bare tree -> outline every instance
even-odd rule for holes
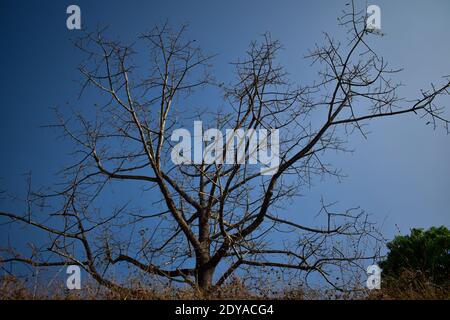
[[[347,284],[333,280],[333,270],[350,270],[361,267],[363,261],[377,259],[377,252],[368,252],[367,242],[375,239],[377,235],[365,212],[358,208],[336,213],[328,203],[322,203],[323,226],[308,226],[302,223],[305,213],[288,204],[318,176],[339,176],[339,172],[325,163],[324,158],[329,150],[345,151],[346,135],[356,132],[366,135],[364,125],[372,120],[412,113],[425,118],[436,126],[443,124],[448,131],[448,121],[443,117],[438,98],[449,94],[450,81],[422,92],[418,99],[409,101],[397,96],[397,85],[389,77],[398,70],[389,69],[386,62],[369,47],[366,38],[374,35],[365,26],[365,16],[353,7],[342,17],[341,24],[347,32],[348,42],[343,46],[326,33],[325,44],[312,50],[308,56],[321,69],[315,83],[300,86],[291,82],[284,68],[276,63],[276,55],[282,46],[267,33],[261,41],[251,44],[244,59],[234,63],[236,81],[230,85],[218,84],[210,75],[211,55],[204,55],[193,41],[185,39],[185,25],[175,32],[165,24],[138,38],[150,46],[144,72],[133,65],[134,47],[105,39],[102,32],[87,35],[75,43],[88,56],[79,70],[85,81],[82,87],[99,90],[99,101],[107,99],[107,104],[96,104],[95,111],[84,115],[79,109],[70,119],[58,112],[59,126],[74,143],[77,161],[61,171],[65,185],[54,192],[30,192],[26,213],[0,212],[3,218],[35,227],[48,234],[49,241],[26,256],[9,247],[3,249],[2,263],[21,262],[37,267],[60,266],[74,264],[81,266],[100,284],[112,289],[120,289],[124,286],[108,277],[108,267],[120,263],[127,264],[149,275],[188,284],[204,293],[219,288],[239,269],[256,268],[281,268],[305,276],[316,273],[337,290]],[[280,131],[279,165],[273,175],[263,175],[257,167],[236,159],[235,164],[209,163],[175,165],[171,160],[172,145],[171,131],[198,119],[206,120],[213,128],[239,130],[276,129]],[[96,206],[112,184],[125,182],[155,203],[143,209],[118,197],[119,206],[112,210]],[[223,90],[225,106],[218,110],[185,108],[192,94],[205,86]],[[247,140],[245,147],[247,160],[251,156]],[[291,210],[292,217],[279,214]],[[44,208],[45,214],[39,213],[38,207]]]

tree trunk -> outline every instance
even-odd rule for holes
[[[197,278],[197,284],[201,293],[206,294],[210,292],[212,285],[212,280],[215,269],[216,268],[210,267],[206,267],[202,266],[198,269]]]
[[[200,248],[196,253],[197,277],[196,279],[198,288],[202,294],[206,294],[210,291],[212,284],[212,280],[215,268],[214,266],[208,265],[210,258],[210,242],[209,225],[208,221],[209,217],[209,213],[205,210],[201,210],[199,213],[199,236]]]

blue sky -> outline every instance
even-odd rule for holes
[[[133,42],[139,34],[166,20],[175,25],[186,22],[190,24],[189,33],[207,52],[220,54],[214,61],[215,78],[229,80],[232,74],[229,62],[243,56],[249,42],[268,31],[285,46],[279,60],[288,68],[293,81],[310,83],[315,75],[302,58],[315,43],[321,43],[324,31],[342,38],[343,30],[337,26],[337,18],[348,1],[236,1],[69,1],[20,1],[2,0],[0,4],[0,24],[2,47],[0,51],[1,76],[0,143],[2,150],[0,161],[0,189],[12,194],[24,194],[26,190],[24,173],[32,171],[34,185],[48,185],[54,182],[54,173],[70,160],[71,145],[65,140],[57,139],[55,132],[41,127],[55,121],[50,108],[75,102],[79,91],[77,67],[82,57],[69,41],[80,35],[78,31],[69,31],[66,27],[66,7],[71,4],[79,4],[82,14],[82,29],[92,30],[99,26],[109,25],[109,32],[123,40]],[[441,128],[434,130],[418,117],[406,116],[370,123],[371,133],[366,140],[356,135],[351,138],[349,145],[355,153],[331,155],[329,160],[349,176],[339,183],[333,180],[317,181],[292,207],[293,211],[316,213],[322,196],[329,201],[338,201],[342,208],[360,206],[372,214],[374,220],[382,224],[385,235],[390,238],[399,231],[406,234],[411,227],[450,226],[450,136]],[[428,87],[431,82],[439,83],[443,75],[450,75],[450,2],[445,0],[421,1],[376,1],[369,2],[380,6],[382,30],[386,35],[374,40],[374,47],[392,66],[405,69],[397,77],[404,85],[400,91],[401,95],[412,99],[419,96],[421,88]],[[19,207],[9,202],[0,199],[0,207],[12,210]],[[205,104],[219,102],[205,95]],[[6,235],[0,227],[0,241],[6,241]]]

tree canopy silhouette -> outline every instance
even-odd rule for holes
[[[100,284],[112,289],[126,290],[127,285],[115,280],[108,272],[112,265],[125,264],[149,276],[185,283],[204,292],[219,288],[238,270],[273,268],[289,270],[306,279],[314,273],[336,289],[343,290],[353,279],[334,278],[335,271],[365,270],[365,263],[378,260],[378,250],[368,252],[368,244],[378,236],[366,213],[357,207],[338,213],[331,204],[323,202],[321,212],[323,225],[309,226],[303,219],[308,213],[288,205],[316,178],[341,175],[324,160],[329,151],[345,151],[346,137],[354,131],[366,136],[365,125],[370,121],[416,113],[436,126],[449,127],[438,98],[449,95],[450,80],[421,91],[415,99],[405,100],[397,94],[398,85],[389,77],[400,70],[388,68],[387,62],[369,46],[368,37],[376,36],[366,28],[366,14],[351,5],[340,21],[349,42],[342,44],[325,34],[324,44],[313,49],[307,57],[321,70],[311,83],[297,84],[291,81],[286,70],[275,59],[282,45],[267,33],[260,41],[251,43],[244,57],[233,64],[235,81],[227,85],[212,78],[212,55],[205,55],[195,41],[187,39],[185,25],[176,30],[164,25],[140,36],[138,41],[148,44],[145,63],[141,68],[134,64],[136,53],[133,46],[107,39],[103,32],[89,33],[75,44],[87,57],[78,70],[84,80],[83,89],[98,90],[98,101],[92,101],[94,112],[84,112],[81,106],[69,117],[58,111],[58,127],[73,143],[75,161],[60,172],[64,182],[47,191],[30,191],[23,213],[0,211],[0,216],[8,222],[28,225],[46,233],[48,242],[34,244],[31,253],[18,252],[12,245],[2,249],[1,263],[18,262],[38,267],[49,267],[73,264],[81,266]],[[207,120],[209,126],[223,130],[280,129],[279,165],[273,175],[263,175],[257,167],[237,161],[233,164],[213,163],[175,165],[171,160],[171,131],[197,119]],[[111,185],[126,181],[129,189],[133,188],[152,201],[154,205],[142,208],[115,193],[116,207],[110,210],[101,199]],[[222,90],[224,107],[216,110],[187,108],[188,99],[206,86]],[[284,241],[275,241],[277,232]],[[246,143],[246,156],[251,157]],[[282,213],[292,211],[291,217]]]
[[[386,245],[389,250],[387,257],[379,264],[383,271],[383,278],[390,279],[400,278],[403,271],[411,271],[419,273],[427,279],[438,285],[446,285],[450,284],[450,232],[445,226],[433,227],[427,230],[419,229],[412,229],[410,235],[402,236],[397,236]]]

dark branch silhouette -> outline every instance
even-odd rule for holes
[[[233,63],[236,79],[235,83],[218,85],[210,74],[213,55],[205,55],[193,40],[186,40],[185,25],[175,31],[163,24],[138,38],[149,46],[144,69],[139,69],[133,64],[135,53],[132,46],[105,39],[104,32],[90,33],[75,43],[88,59],[78,68],[84,80],[83,90],[97,90],[100,101],[107,99],[108,103],[96,106],[94,114],[75,111],[71,118],[57,111],[58,126],[73,142],[77,161],[61,171],[65,185],[53,192],[29,192],[28,210],[22,213],[0,212],[0,216],[8,222],[29,225],[47,234],[49,242],[29,256],[23,256],[11,247],[2,249],[1,263],[20,262],[39,268],[75,264],[85,269],[98,283],[114,290],[127,287],[108,278],[108,268],[116,264],[127,264],[149,275],[185,283],[205,292],[219,288],[240,268],[281,268],[305,275],[318,274],[335,289],[344,289],[347,283],[339,283],[332,278],[333,270],[361,269],[364,261],[377,259],[377,251],[368,252],[367,242],[379,237],[366,213],[358,208],[336,213],[325,201],[320,212],[325,223],[321,226],[303,225],[302,220],[306,212],[291,212],[299,216],[294,219],[282,215],[291,200],[297,198],[316,176],[341,176],[323,160],[328,151],[345,151],[346,135],[356,131],[365,136],[364,126],[371,120],[414,113],[437,126],[449,127],[438,98],[449,95],[450,82],[424,90],[416,100],[408,101],[397,96],[398,85],[392,82],[389,75],[400,71],[387,68],[388,64],[368,45],[367,38],[376,36],[365,28],[365,16],[352,7],[339,22],[347,30],[348,42],[343,46],[326,33],[325,44],[312,50],[308,57],[320,70],[318,79],[311,84],[296,85],[289,80],[286,70],[275,61],[281,45],[267,34],[258,42],[252,42],[243,60]],[[273,175],[263,175],[259,169],[246,163],[174,165],[171,159],[172,144],[170,137],[172,130],[187,124],[193,119],[207,119],[211,127],[221,129],[280,129],[280,165]],[[97,200],[111,185],[125,181],[155,203],[149,208],[139,208],[128,202],[111,211],[96,207]],[[216,111],[186,108],[189,97],[204,86],[223,90],[225,107]],[[272,242],[278,232],[286,241]],[[249,143],[245,147],[249,158]]]

